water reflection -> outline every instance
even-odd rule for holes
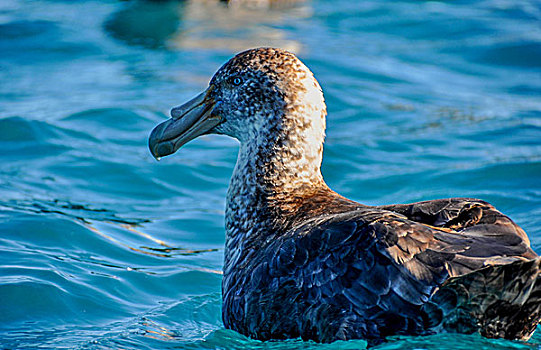
[[[4,208],[19,211],[40,214],[55,214],[74,219],[84,224],[88,224],[92,221],[105,222],[110,222],[119,225],[123,225],[131,227],[137,227],[144,223],[150,222],[150,220],[143,218],[121,218],[114,212],[110,210],[102,208],[92,208],[88,205],[55,199],[51,200],[42,200],[37,199],[33,200],[12,200],[4,202],[0,202],[0,208]]]
[[[123,41],[131,45],[138,45],[150,48],[159,48],[164,47],[168,38],[178,31],[184,3],[177,1],[147,1],[141,0],[127,3],[122,9],[118,11],[106,22],[104,26],[107,32],[113,37]]]
[[[298,53],[302,50],[300,43],[290,38],[285,30],[277,28],[278,25],[285,23],[292,18],[310,17],[311,9],[303,0],[265,1],[257,0],[229,1],[210,0],[172,1],[157,1],[139,0],[128,3],[120,10],[115,13],[106,21],[104,28],[111,36],[128,44],[155,49],[177,50],[182,49],[209,49],[235,52],[258,46],[276,46]]]

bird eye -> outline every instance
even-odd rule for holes
[[[229,83],[233,85],[234,86],[238,86],[242,84],[242,79],[239,77],[233,77],[229,79]]]

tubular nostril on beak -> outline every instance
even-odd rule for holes
[[[184,109],[180,107],[174,107],[170,112],[171,116],[176,119],[180,118],[186,112],[185,109]]]
[[[172,117],[172,118],[177,119],[181,118],[192,110],[196,108],[205,103],[205,97],[207,93],[208,92],[204,91],[188,102],[182,105],[173,108],[170,113]]]

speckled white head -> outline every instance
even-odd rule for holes
[[[210,85],[213,89],[210,95],[217,103],[214,113],[221,115],[225,120],[212,131],[231,136],[246,142],[256,137],[264,130],[279,133],[289,128],[294,128],[299,132],[309,129],[317,131],[315,135],[305,135],[317,142],[322,142],[322,133],[325,128],[325,105],[320,86],[309,69],[294,55],[284,50],[268,48],[260,48],[246,51],[237,55],[220,68],[211,80]]]
[[[208,89],[189,102],[172,110],[172,119],[159,125],[153,131],[150,137],[150,149],[157,158],[174,152],[188,141],[202,134],[214,133],[228,135],[241,141],[241,156],[244,150],[253,157],[257,157],[267,164],[273,163],[273,169],[265,169],[272,172],[281,172],[283,176],[291,175],[295,177],[318,177],[324,138],[326,108],[321,88],[310,70],[293,54],[280,49],[270,48],[258,48],[239,53],[220,68],[211,80]]]

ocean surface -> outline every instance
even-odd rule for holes
[[[203,90],[216,69],[239,50],[260,46],[276,46],[293,51],[312,69],[323,88],[329,110],[323,173],[330,186],[343,195],[369,205],[409,202],[448,197],[476,197],[489,201],[520,224],[530,235],[533,248],[541,254],[541,4],[538,0],[430,1],[322,0],[269,9],[233,7],[211,1],[142,1],[0,0],[0,347],[8,349],[356,349],[365,347],[363,340],[323,345],[296,340],[260,343],[223,328],[221,317],[221,270],[224,251],[223,215],[226,190],[239,147],[235,140],[208,135],[190,143],[174,155],[157,162],[148,152],[147,137],[154,126],[168,117],[168,110]],[[479,336],[447,335],[399,338],[378,348],[387,349],[541,349],[541,329],[528,343],[484,339]]]

